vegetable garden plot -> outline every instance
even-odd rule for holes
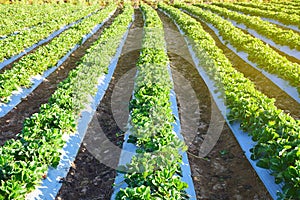
[[[118,164],[124,136],[123,135],[126,128],[129,112],[128,107],[133,87],[134,77],[136,73],[135,65],[139,57],[141,46],[143,24],[141,10],[135,10],[135,19],[130,29],[120,57],[112,79],[104,96],[97,109],[93,119],[89,126],[79,152],[71,169],[68,175],[64,180],[63,185],[56,199],[66,200],[71,198],[92,199],[110,199],[112,192],[114,179],[116,174],[115,170]]]
[[[254,85],[240,74],[233,70],[230,63],[221,52],[219,49],[215,48],[213,40],[202,29],[199,23],[191,19],[179,11],[162,4],[160,6],[167,12],[172,13],[172,17],[179,23],[184,32],[189,36],[191,41],[197,41],[197,46],[193,45],[193,49],[199,59],[199,64],[206,68],[206,72],[208,73],[210,78],[214,80],[216,87],[222,87],[220,95],[225,95],[227,108],[230,109],[229,114],[225,113],[230,121],[241,120],[241,129],[249,132],[256,143],[251,151],[252,153],[251,158],[260,161],[257,163],[260,167],[271,168],[274,173],[272,173],[276,178],[276,183],[284,182],[283,191],[280,195],[283,198],[296,197],[299,190],[296,184],[291,183],[296,179],[289,179],[290,175],[286,174],[286,178],[280,177],[283,173],[277,168],[273,167],[276,163],[284,167],[280,164],[283,160],[288,159],[287,154],[280,154],[274,153],[278,150],[289,151],[296,156],[298,140],[291,140],[283,138],[296,137],[299,132],[299,120],[291,118],[275,107],[271,99],[269,99],[261,93],[254,89]],[[281,124],[285,122],[286,126],[291,126],[290,122],[293,124],[290,130],[279,135],[275,132],[272,133],[278,135],[273,137],[267,133],[266,128],[272,126],[279,126],[279,131],[283,131]],[[293,166],[287,166],[288,170],[296,169],[297,165],[297,160],[295,156],[295,160],[291,161]],[[285,144],[278,145],[277,140],[283,140],[292,146],[287,150]],[[251,105],[261,106],[265,108],[260,111],[251,110]],[[274,198],[277,191],[275,186],[271,193]],[[232,85],[234,83],[242,87],[239,89]],[[274,119],[274,124],[269,124],[269,119]],[[237,92],[231,92],[227,91],[236,88]],[[240,109],[250,109],[249,112],[245,112]],[[258,103],[257,101],[265,102],[267,104]],[[187,20],[190,26],[185,26]],[[247,158],[251,159],[249,153]],[[261,152],[268,152],[266,155]],[[216,59],[220,62],[212,61]],[[236,94],[240,97],[235,98]],[[221,75],[222,79],[217,77]],[[249,105],[244,107],[243,104]],[[209,64],[209,68],[205,67]],[[249,95],[252,96],[249,100]],[[278,116],[284,116],[283,118]],[[290,119],[288,121],[286,117]],[[197,33],[196,35],[192,33]],[[236,108],[233,104],[237,106]]]
[[[61,65],[52,73],[31,93],[25,98],[13,109],[0,119],[0,133],[1,131],[0,140],[0,147],[4,144],[7,139],[16,138],[16,134],[22,130],[23,122],[26,118],[39,111],[40,106],[45,103],[47,103],[52,94],[54,93],[58,86],[60,82],[67,78],[69,72],[76,67],[76,63],[79,62],[81,57],[83,57],[87,50],[100,36],[104,28],[108,27],[116,16],[119,14],[120,10],[119,8],[112,17],[91,37],[68,57],[65,62]]]
[[[171,98],[170,93],[172,86],[167,67],[169,61],[165,51],[165,46],[163,29],[162,24],[155,10],[148,6],[142,3],[141,8],[144,14],[145,23],[144,30],[143,46],[139,60],[137,64],[138,72],[135,80],[134,97],[130,102],[130,125],[129,130],[125,135],[125,140],[120,160],[119,173],[115,180],[116,187],[112,199],[154,199],[158,198],[169,199],[196,199],[195,195],[193,191],[193,184],[191,180],[187,184],[190,174],[184,169],[189,167],[187,160],[181,161],[185,157],[185,153],[180,153],[177,151],[184,151],[184,143],[176,135],[173,131],[173,126],[174,120],[172,115],[172,111],[170,106],[175,104],[170,102]]]
[[[56,17],[60,17],[64,14],[69,14],[79,9],[81,6],[75,6],[70,4],[56,5],[27,5],[25,4],[21,6],[15,4],[9,5],[5,5],[1,4],[0,11],[1,18],[0,21],[0,38],[7,37],[10,35],[17,34],[25,30],[33,28],[43,23],[51,21],[56,19]]]
[[[265,96],[253,89],[251,83],[242,77],[240,77],[238,73],[230,70],[230,66],[226,60],[227,59],[222,60],[223,55],[216,52],[215,57],[203,65],[209,64],[210,68],[209,72],[217,76],[212,77],[219,84],[218,86],[226,85],[226,99],[228,96],[230,109],[234,109],[233,114],[229,116],[231,120],[236,120],[237,118],[244,119],[241,124],[244,131],[250,131],[253,136],[254,140],[258,140],[258,145],[253,150],[253,155],[256,156],[255,159],[260,159],[259,164],[265,167],[269,167],[278,174],[276,174],[276,181],[280,182],[280,181],[284,180],[285,185],[283,188],[282,194],[280,194],[283,199],[287,197],[293,196],[297,196],[298,189],[294,187],[293,182],[288,179],[288,176],[296,171],[297,174],[297,166],[294,166],[295,162],[294,160],[288,160],[290,154],[291,155],[297,157],[297,152],[293,151],[298,144],[297,136],[298,129],[293,129],[299,125],[299,120],[295,120],[291,117],[283,113],[278,109],[274,105],[274,101],[264,97]],[[61,126],[58,128],[64,127],[68,127],[62,131],[66,132],[74,128],[74,123],[73,125],[71,121],[75,118],[69,112],[63,113],[61,112],[60,108],[53,106],[55,108],[45,106],[41,106],[41,110],[39,114],[33,116],[38,116],[51,115],[53,119],[58,119],[59,123],[54,122],[50,125],[42,128],[44,132],[39,132],[39,129],[34,128],[30,129],[34,125],[38,125],[39,123],[29,123],[33,121],[27,120],[24,128],[28,128],[34,132],[27,133],[27,129],[18,135],[24,135],[27,137],[25,139],[20,141],[12,140],[0,148],[1,155],[5,155],[0,159],[0,178],[4,177],[6,185],[0,185],[0,191],[4,191],[6,187],[7,188],[14,188],[13,191],[14,191],[9,198],[13,198],[11,196],[15,195],[19,192],[22,196],[24,193],[24,187],[17,187],[21,184],[15,184],[9,185],[11,181],[6,178],[12,174],[7,173],[9,166],[5,165],[5,160],[12,159],[9,155],[12,151],[13,156],[21,157],[20,163],[17,159],[16,162],[17,164],[12,167],[13,173],[17,174],[21,171],[25,174],[24,177],[27,178],[36,179],[35,175],[44,177],[49,178],[45,182],[49,181],[50,179],[54,180],[55,179],[51,171],[48,175],[44,173],[39,173],[45,169],[42,165],[38,166],[42,168],[37,169],[38,173],[28,173],[33,168],[31,164],[35,162],[27,162],[26,156],[40,148],[34,143],[39,141],[30,139],[28,135],[33,135],[35,138],[35,134],[37,135],[37,139],[40,133],[45,134],[45,138],[46,142],[42,139],[38,145],[40,144],[48,149],[50,149],[49,152],[53,152],[55,157],[50,161],[56,164],[58,163],[58,158],[57,152],[54,152],[55,147],[51,146],[52,144],[58,146],[62,145],[60,142],[60,133],[55,132],[57,127],[55,126]],[[225,176],[217,174],[217,176],[213,176],[213,178],[218,177],[220,184],[216,184],[211,191],[216,195],[210,194],[210,198],[221,198],[223,193],[225,196],[222,197],[235,198],[242,198],[242,195],[239,196],[238,193],[233,192],[229,192],[222,182],[229,179]],[[133,180],[137,177],[130,176],[133,174],[129,174],[127,178],[131,185],[127,191],[134,192],[126,195],[139,195],[144,198],[150,198],[153,191],[155,194],[155,190],[150,189],[150,197],[149,192],[148,186],[144,187],[142,186],[137,189],[132,189],[136,186],[132,186],[137,183],[135,181],[131,182],[129,179]],[[221,159],[232,159],[232,155],[225,150],[219,149],[219,152],[216,152],[209,155],[213,156],[217,154],[216,153],[221,155]],[[284,163],[290,162],[292,163],[287,170],[283,172],[277,169],[275,164],[279,163],[280,167],[285,168],[286,166],[279,161],[284,159]],[[100,194],[97,198],[102,198],[104,193],[105,193],[104,197],[108,197],[109,190],[110,186],[107,186],[100,190],[103,193],[97,193]],[[263,194],[263,190],[259,190],[259,188],[264,186],[258,185],[252,190],[260,191],[261,199],[267,199],[269,198],[267,194]],[[199,177],[199,170],[206,169],[206,168],[197,168],[197,161],[193,165],[195,178]],[[48,162],[51,158],[46,155],[48,152],[46,152],[45,155],[37,158],[39,162]],[[56,136],[58,143],[54,142],[54,143],[47,144],[51,134],[52,139]],[[252,109],[253,107],[258,106],[263,102],[264,107],[261,108],[265,110],[264,111]],[[62,91],[61,88],[62,87],[68,91],[69,87],[69,82],[65,86],[61,84],[57,90]],[[190,26],[189,28],[193,27],[193,22],[186,18],[183,23],[184,24],[187,22]],[[70,102],[66,101],[61,104],[64,108],[68,107]],[[114,173],[110,170],[108,170],[110,174],[109,176],[103,175],[102,174],[100,178],[112,177],[111,173]],[[205,194],[205,191],[201,190],[201,186],[199,190],[197,187],[197,194]],[[236,85],[237,90],[234,90],[234,86],[230,87],[223,83],[229,83],[229,81],[232,85]],[[165,195],[162,197],[167,199],[172,197],[177,192],[172,190],[174,192],[171,196]],[[201,45],[201,42],[206,41],[207,38],[203,38],[199,39],[196,38],[197,42],[199,41]],[[46,191],[47,195],[52,195],[48,198],[54,198],[55,193],[47,192]],[[216,183],[215,180],[211,182],[209,181],[211,177],[210,176],[207,180],[207,185],[214,183]],[[73,197],[76,198],[80,196],[75,191],[75,195],[73,192]],[[247,190],[243,190],[239,188],[238,191],[245,193],[247,193]],[[222,67],[229,68],[228,71],[222,69],[218,65],[221,65]],[[79,81],[85,77],[82,75],[75,81]],[[79,82],[83,84],[81,85],[87,86],[89,82],[83,82]],[[88,169],[96,170],[97,172],[97,167],[88,167]],[[196,34],[191,33],[192,37],[196,37],[197,37],[199,30]],[[84,188],[80,191],[84,193],[83,195],[88,192]],[[144,188],[146,192],[145,196],[139,192],[144,190]],[[217,88],[212,85],[209,85],[209,89],[215,88],[217,91]],[[222,140],[226,140],[227,138],[221,137],[220,145],[222,144]],[[89,182],[93,184],[100,180],[97,176],[97,181],[95,177],[95,182]],[[210,44],[211,49],[214,53],[214,45]],[[220,61],[216,66],[215,63],[213,59]],[[268,151],[264,151],[266,142],[267,144]],[[81,92],[81,90],[77,88],[72,91]],[[58,115],[52,115],[53,111],[57,111]],[[43,117],[41,117],[39,122],[44,123]],[[84,163],[79,162],[80,166],[84,168]],[[244,187],[244,185],[240,183],[243,181],[239,181],[239,182],[239,186]],[[201,52],[197,51],[197,56],[202,55]],[[73,75],[78,72],[73,71],[69,74]],[[76,153],[76,150],[73,149],[73,157]],[[237,126],[230,125],[231,128],[237,128]],[[213,172],[209,168],[206,173]],[[231,77],[226,73],[229,71],[231,73]],[[271,118],[275,115],[278,115],[278,118]],[[263,135],[260,131],[264,129],[265,131]],[[38,152],[43,154],[43,150],[38,150]],[[75,167],[71,173],[77,172],[76,171]],[[283,128],[279,127],[278,129],[278,124],[281,124]],[[26,174],[35,174],[31,177]],[[76,106],[79,104],[73,104],[69,106]],[[111,32],[117,27],[112,27]],[[254,120],[255,125],[250,125]],[[236,174],[246,175],[241,172]],[[209,55],[205,55],[205,59],[209,57]],[[176,56],[170,56],[173,60]],[[244,83],[247,87],[241,87]],[[204,159],[214,160],[208,157]],[[202,46],[202,50],[206,48],[205,46]],[[90,77],[96,74],[96,71],[92,71],[95,72]],[[271,192],[273,198],[275,193]],[[264,123],[269,120],[271,123]],[[149,148],[146,146],[150,143],[146,143],[145,147]],[[237,194],[234,196],[229,196],[232,194]],[[86,55],[90,55],[91,51]],[[78,66],[82,67],[82,63]],[[222,74],[218,77],[218,73]],[[136,114],[140,114],[137,110]],[[250,118],[250,122],[246,121]],[[31,186],[27,185],[27,189]],[[145,54],[145,57],[150,56]],[[105,189],[108,189],[107,194]],[[28,196],[29,199],[33,196]],[[58,195],[57,199],[61,198]],[[54,95],[58,94],[56,91]],[[55,129],[53,133],[52,128]],[[27,152],[26,149],[31,150]],[[47,159],[43,160],[45,156]],[[76,113],[75,116],[79,117]],[[241,99],[243,101],[237,101]],[[272,140],[268,140],[272,137]],[[276,147],[276,141],[278,145]],[[213,162],[216,164],[219,162]],[[97,194],[96,190],[94,194]],[[0,193],[0,199],[2,194]],[[80,101],[82,100],[79,96]],[[11,118],[7,121],[12,120]],[[82,159],[83,157],[78,156]],[[152,24],[150,22],[148,25]],[[51,97],[51,102],[53,99]],[[31,141],[27,143],[26,141]],[[22,160],[24,158],[26,161]],[[11,162],[6,162],[9,164]],[[210,167],[206,165],[207,168]],[[57,184],[55,181],[53,183]],[[98,196],[93,196],[96,198]],[[113,63],[116,64],[116,61]],[[79,146],[79,143],[76,144]],[[249,154],[246,155],[249,157]],[[47,197],[43,196],[42,198]],[[256,119],[259,121],[255,121]],[[29,143],[33,143],[29,145]],[[198,151],[194,149],[194,151]],[[278,151],[280,151],[278,155]],[[11,175],[15,177],[17,176]],[[222,78],[225,77],[225,79]],[[282,106],[285,107],[285,105]],[[253,144],[256,145],[256,143]],[[68,198],[68,196],[65,197]]]
[[[234,48],[233,51],[226,42],[222,42],[221,38],[205,23],[201,21],[199,21],[206,32],[208,32],[215,41],[217,47],[221,49],[226,57],[229,59],[235,69],[244,74],[244,76],[251,80],[255,85],[258,90],[265,94],[270,98],[276,99],[275,104],[278,108],[282,109],[285,113],[289,114],[296,119],[300,119],[299,111],[300,109],[300,104],[279,87],[262,73],[258,70],[253,67],[247,62],[238,55],[240,54],[234,52]]]
[[[184,39],[177,28],[169,18],[163,14],[159,12],[164,25],[169,57],[172,70],[175,91],[176,93],[180,115],[180,122],[182,133],[188,146],[188,153],[197,199],[229,199],[234,197],[244,199],[271,199],[265,187],[252,168],[247,159],[243,156],[243,152],[230,130],[224,122],[223,116],[216,111],[208,89],[196,68],[192,64],[193,62]],[[220,138],[216,141],[215,147],[208,139],[213,135]],[[204,157],[205,152],[209,154]]]
[[[281,88],[282,88],[293,98],[300,103],[300,96],[299,98],[300,90],[300,65],[296,63],[291,62],[282,56],[258,39],[254,37],[244,33],[239,29],[235,27],[229,22],[214,14],[212,12],[206,11],[194,6],[180,5],[178,4],[174,6],[181,8],[189,13],[193,14],[196,18],[208,23],[211,28],[227,42],[229,42],[228,46],[234,46],[235,52],[242,51],[241,55],[243,53],[245,54],[241,57],[246,60],[253,66],[263,70],[261,71],[271,80]]]
[[[251,15],[258,16],[265,20],[271,21],[272,23],[283,24],[287,27],[288,27],[299,32],[300,28],[300,17],[299,15],[291,14],[284,14],[286,13],[277,14],[277,12],[269,11],[265,11],[258,9],[246,7],[241,6],[232,4],[224,3],[213,3],[213,5],[216,5],[222,7],[228,8],[228,9],[240,12]]]
[[[286,46],[292,50],[296,50],[296,51],[289,54],[289,55],[294,53],[296,58],[300,59],[300,34],[291,30],[284,30],[266,21],[261,20],[259,17],[249,16],[232,11],[228,10],[229,9],[219,7],[217,6],[201,4],[196,4],[196,6],[206,9],[207,9],[223,17],[228,20],[229,19],[236,22],[235,26],[244,25],[260,34],[269,39],[282,46]]]
[[[39,48],[33,53],[21,58],[18,62],[14,63],[11,69],[6,70],[0,75],[0,79],[2,87],[0,91],[1,100],[1,116],[3,116],[7,113],[23,99],[34,90],[44,79],[61,65],[68,57],[74,51],[103,25],[116,10],[116,6],[112,5],[104,9],[100,12],[85,19],[78,24],[65,31],[46,45]]]
[[[57,150],[62,148],[65,141],[63,138],[67,133],[71,133],[76,130],[76,122],[80,116],[78,115],[88,99],[89,95],[94,95],[97,84],[102,84],[103,76],[111,60],[114,55],[119,44],[116,40],[105,43],[113,33],[117,34],[117,38],[121,39],[124,35],[120,33],[126,32],[128,24],[132,19],[131,11],[133,11],[132,7],[128,7],[127,12],[123,12],[128,15],[119,17],[115,24],[112,25],[110,30],[106,30],[100,39],[95,44],[83,59],[81,64],[76,69],[72,71],[67,79],[60,84],[60,88],[53,94],[48,104],[44,104],[41,108],[40,112],[27,119],[25,123],[24,131],[18,136],[23,139],[17,140],[10,140],[0,149],[2,156],[1,169],[6,169],[2,177],[1,194],[1,198],[10,199],[24,197],[25,193],[32,190],[42,177],[49,166],[58,166],[61,152]],[[109,45],[103,47],[107,58],[111,58],[98,63],[99,60],[94,60],[97,56],[99,45],[104,44]],[[15,156],[15,151],[23,152],[24,150],[25,155],[21,157]],[[83,115],[91,111],[85,110]],[[15,166],[11,169],[7,164]],[[24,148],[13,149],[17,146]],[[18,176],[18,173],[22,173],[22,176]],[[19,156],[23,153],[17,153]],[[83,117],[81,121],[85,121]],[[40,136],[44,133],[44,137]],[[30,164],[31,168],[27,168]],[[13,188],[9,187],[13,184]]]
[[[12,35],[4,39],[0,40],[0,69],[4,68],[6,65],[10,64],[24,55],[27,54],[34,49],[47,42],[48,42],[61,33],[67,29],[79,23],[83,18],[90,17],[91,14],[99,9],[98,7],[88,7],[88,8],[68,14],[61,12],[61,14],[57,16],[58,19],[43,23],[33,28],[28,29],[23,31],[18,34]]]
[[[294,7],[290,7],[287,9],[282,6],[283,5],[278,5],[270,3],[266,4],[256,3],[249,2],[249,3],[242,2],[240,3],[235,3],[238,5],[249,7],[256,8],[269,11],[282,12],[288,14],[295,14],[300,15],[299,11],[300,11],[299,7],[298,9]]]

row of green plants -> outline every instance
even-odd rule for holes
[[[237,12],[231,11],[225,8],[222,8],[217,6],[205,4],[195,4],[195,6],[205,9],[208,9],[213,12],[227,19],[230,19],[236,21],[237,23],[241,23],[246,25],[249,28],[254,30],[258,33],[272,40],[276,43],[283,46],[288,46],[292,49],[296,49],[296,50],[300,51],[300,34],[291,30],[287,30],[280,28],[273,24],[267,21],[265,21],[258,17],[241,14]]]
[[[295,14],[288,14],[280,12],[268,11],[261,10],[256,8],[245,7],[243,6],[237,5],[230,3],[213,3],[213,5],[217,5],[218,6],[227,8],[231,10],[237,11],[242,13],[256,16],[268,18],[276,20],[286,25],[294,25],[300,28],[300,16]]]
[[[186,4],[176,4],[175,6],[184,10],[198,17],[202,20],[213,25],[219,31],[219,35],[222,36],[223,40],[227,41],[239,51],[242,51],[248,53],[248,58],[251,62],[256,63],[258,67],[272,74],[275,74],[279,77],[289,82],[291,86],[293,86],[297,88],[299,95],[300,93],[300,65],[296,63],[291,62],[285,57],[281,55],[257,38],[245,33],[240,29],[235,27],[232,23],[213,13],[209,11],[207,11],[195,6],[190,6]]]
[[[56,5],[41,5],[37,6],[27,5],[22,6],[12,5],[0,5],[0,12],[1,16],[0,23],[0,37],[6,36],[11,34],[17,31],[22,31],[23,29],[32,27],[48,21],[55,20],[57,14],[57,17],[60,17],[62,13],[69,14],[81,8],[78,6],[70,5],[68,4],[60,6]]]
[[[13,93],[15,91],[22,87],[27,88],[32,87],[31,77],[41,74],[48,69],[56,65],[58,61],[68,53],[72,49],[77,45],[82,43],[83,36],[91,32],[94,27],[105,20],[116,8],[116,4],[111,4],[90,17],[84,19],[79,23],[73,26],[56,37],[48,43],[48,44],[38,48],[37,50],[23,57],[17,62],[14,63],[11,69],[6,70],[0,74],[0,101],[5,103],[9,102],[9,98]]]
[[[125,174],[124,177],[127,187],[119,191],[116,196],[116,200],[127,200],[131,199],[148,200],[160,199],[165,200],[189,199],[184,189],[189,186],[181,180],[181,170],[180,163],[182,162],[179,150],[186,150],[186,146],[176,135],[173,131],[174,115],[173,117],[170,100],[170,93],[173,86],[168,70],[169,60],[166,51],[166,44],[164,38],[164,34],[163,25],[156,11],[146,4],[141,4],[141,8],[144,18],[144,34],[142,48],[137,65],[138,72],[135,80],[134,97],[130,102],[130,134],[128,142],[135,144],[138,148],[130,163],[118,168],[119,172]]]
[[[299,15],[299,7],[298,9],[295,7],[289,7],[288,9],[282,6],[283,5],[273,4],[266,4],[251,2],[238,2],[240,3],[235,3],[235,4],[248,7],[256,8],[269,11],[280,12],[291,14],[295,14]]]
[[[300,5],[300,2],[296,0],[292,0],[294,1],[290,1],[284,2],[286,1],[271,2],[274,3],[279,4],[279,6],[283,5],[284,6],[291,6],[298,7],[299,9]]]
[[[97,91],[97,86],[99,83],[99,77],[103,77],[108,70],[111,60],[115,55],[122,39],[128,29],[128,25],[131,23],[134,10],[131,5],[126,5],[123,12],[117,16],[109,28],[104,29],[100,37],[85,54],[81,61],[75,69],[71,70],[67,78],[59,84],[58,88],[52,95],[48,102],[40,107],[40,111],[34,114],[29,118],[25,119],[22,131],[17,135],[17,139],[8,140],[0,149],[0,199],[10,200],[15,199],[24,199],[26,194],[34,189],[40,184],[41,180],[47,176],[47,171],[49,166],[56,167],[59,163],[62,149],[65,143],[63,136],[75,133],[81,110],[89,104],[90,100],[89,96],[94,96]]]
[[[106,6],[110,4],[110,3],[114,3],[117,4],[120,0],[116,1],[118,0],[112,1],[114,0],[0,0],[0,4],[8,4],[27,5],[35,5],[54,4],[65,4],[65,3],[77,5],[81,6],[88,5],[95,5]]]
[[[55,31],[60,29],[60,28],[78,20],[97,10],[98,6],[89,6],[91,7],[86,7],[76,11],[77,12],[72,12],[66,15],[65,10],[61,10],[56,16],[55,20],[52,20],[41,24],[31,29],[26,30],[22,31],[18,34],[10,36],[4,39],[0,40],[0,62],[2,62],[6,59],[8,59],[15,55],[17,55],[22,52],[26,49],[37,43],[51,34]]]
[[[289,115],[285,113],[274,105],[275,100],[268,97],[256,89],[254,84],[241,73],[237,71],[223,53],[216,45],[212,37],[202,28],[201,24],[191,17],[178,9],[160,3],[159,7],[169,14],[174,21],[178,24],[185,35],[189,40],[193,50],[199,60],[199,66],[203,67],[207,74],[214,82],[224,100],[225,104],[230,111],[227,117],[230,122],[240,122],[242,130],[248,133],[257,144],[251,150],[252,154],[251,159],[258,160],[257,165],[264,168],[271,169],[271,174],[275,177],[276,183],[283,183],[283,192],[278,194],[279,199],[297,199],[300,195],[299,174],[300,176],[300,120],[296,120]]]

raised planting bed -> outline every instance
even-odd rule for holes
[[[59,87],[52,96],[47,104],[42,105],[39,112],[25,120],[23,130],[19,134],[17,139],[8,140],[0,149],[1,154],[0,167],[1,182],[0,191],[0,199],[9,199],[24,198],[27,193],[33,190],[40,184],[43,178],[43,187],[26,197],[30,198],[46,195],[40,199],[54,198],[53,192],[57,192],[59,188],[57,187],[60,177],[56,177],[62,174],[66,174],[71,163],[70,159],[65,160],[63,156],[68,155],[72,159],[71,153],[74,158],[77,152],[73,145],[78,147],[78,143],[82,138],[89,120],[88,116],[93,113],[98,101],[101,99],[106,88],[119,55],[122,47],[122,43],[125,39],[128,28],[132,20],[133,8],[128,5],[125,8],[123,13],[115,19],[114,23],[109,28],[104,30],[101,36],[90,49],[77,67],[71,71],[67,79],[61,83]],[[105,60],[98,56],[100,51]],[[46,193],[45,187],[51,189]],[[39,193],[38,191],[44,191],[45,193]],[[71,148],[73,152],[68,152]]]

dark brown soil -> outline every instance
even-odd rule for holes
[[[214,103],[207,87],[194,66],[183,38],[173,23],[163,14],[159,13],[164,25],[169,57],[171,62],[175,91],[177,96],[182,133],[189,148],[188,153],[197,199],[219,199],[227,200],[262,199],[266,200],[271,199],[266,189],[245,157],[243,152]],[[135,67],[141,46],[143,21],[140,11],[136,9],[135,14],[136,19],[131,28],[112,79],[106,92],[90,124],[77,156],[66,178],[62,179],[63,185],[55,200],[92,200],[97,199],[106,200],[110,199],[113,189],[112,185],[116,174],[115,170],[119,160],[123,139],[123,134],[126,129],[128,117],[128,105],[133,89],[133,82],[135,74]],[[26,99],[11,112],[0,120],[0,144],[3,145],[4,141],[15,136],[22,128],[23,119],[38,111],[41,104],[47,102],[49,97],[55,90],[59,82],[65,78],[70,70],[75,67],[75,62],[84,54],[85,50],[92,41],[90,40],[79,49],[55,72],[45,81]],[[207,139],[213,132],[214,142],[207,143]],[[231,52],[224,53],[234,60],[236,56]],[[259,75],[255,73],[253,80],[258,79],[263,82]],[[91,40],[95,40],[101,32],[100,30]],[[264,88],[262,82],[260,87]]]
[[[123,134],[126,129],[129,114],[128,107],[129,102],[133,89],[134,76],[136,72],[135,67],[139,54],[141,46],[143,21],[140,11],[136,10],[135,15],[136,19],[131,28],[125,44],[122,50],[122,54],[119,60],[111,81],[105,95],[99,105],[91,123],[90,123],[86,134],[75,161],[68,174],[56,199],[59,200],[68,200],[79,199],[83,200],[104,199],[110,199],[113,191],[113,184],[116,173],[115,170],[118,164],[124,136]]]
[[[222,116],[211,98],[207,87],[196,69],[193,65],[184,41],[174,24],[162,14],[159,14],[164,24],[166,41],[170,58],[175,86],[175,92],[177,96],[180,114],[182,133],[189,148],[188,155],[193,177],[197,199],[271,199],[265,187],[262,183],[249,163],[231,131],[224,121]],[[210,133],[214,134],[216,145],[213,141],[206,147],[207,138]]]
[[[110,25],[113,19],[120,11],[116,11],[115,15],[107,22],[103,26],[100,30],[91,37],[82,45],[75,51],[72,54],[60,67],[51,74],[30,94],[19,104],[12,110],[7,114],[4,117],[0,118],[0,145],[3,145],[8,139],[15,138],[16,134],[22,130],[23,124],[24,119],[30,117],[34,113],[38,112],[41,105],[48,102],[48,100],[57,88],[58,84],[65,79],[68,75],[69,71],[76,67],[76,64],[85,53],[86,51],[92,44],[100,35],[104,28]]]

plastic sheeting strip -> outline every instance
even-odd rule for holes
[[[58,30],[57,30],[50,34],[47,38],[43,39],[36,43],[32,45],[32,46],[25,49],[20,53],[11,57],[12,58],[7,59],[0,63],[0,69],[4,68],[5,66],[10,64],[12,63],[23,56],[27,54],[34,49],[48,42],[61,33],[67,29],[79,23],[84,19],[90,17],[94,12],[76,21],[64,26]]]
[[[118,165],[118,166],[125,165],[128,163],[130,163],[133,156],[137,155],[136,151],[137,149],[136,145],[127,142],[131,134],[130,127],[131,129],[130,121],[130,117],[129,115],[128,124],[128,130],[126,131]],[[182,176],[181,178],[183,182],[187,183],[189,187],[186,190],[186,192],[189,196],[191,200],[196,200],[196,195],[192,178],[191,177],[191,171],[188,159],[187,152],[179,152],[182,156],[181,171],[182,169]],[[177,104],[176,99],[176,95],[173,89],[171,89],[170,94],[170,99],[172,112],[176,119],[173,125],[173,132],[180,140],[184,141],[184,139],[180,132],[181,131],[179,117]],[[115,200],[116,196],[120,189],[124,189],[128,186],[124,179],[124,173],[117,173],[114,183],[114,190],[110,200]],[[171,82],[173,82],[171,70],[168,63],[168,70]],[[136,72],[135,78],[137,77],[138,71]],[[134,100],[134,90],[132,95]],[[143,18],[145,22],[145,20],[143,14]]]
[[[102,99],[107,89],[116,67],[128,34],[130,28],[133,23],[130,23],[127,30],[122,39],[115,55],[112,59],[108,68],[108,73],[105,75],[99,78],[96,95],[91,99],[91,103],[85,107],[87,108],[81,112],[81,117],[78,121],[77,130],[74,135],[66,136],[67,140],[66,144],[63,148],[61,158],[59,164],[57,168],[49,167],[47,174],[47,178],[42,181],[41,185],[36,188],[37,189],[27,195],[25,199],[30,200],[34,199],[41,200],[50,200],[55,199],[62,185],[61,178],[66,177],[71,165],[71,164],[75,159],[79,149],[87,130],[89,124],[95,112],[98,105]]]
[[[266,187],[272,198],[275,199],[277,198],[277,192],[282,192],[282,185],[276,184],[274,177],[270,175],[271,171],[256,166],[257,161],[254,161],[250,158],[251,154],[250,149],[254,147],[255,143],[248,134],[240,129],[240,123],[231,124],[227,118],[227,114],[230,110],[225,106],[224,99],[220,98],[220,92],[214,92],[219,90],[215,87],[213,81],[209,77],[204,70],[199,64],[199,60],[196,55],[193,49],[191,44],[187,38],[184,33],[176,22],[174,22],[177,27],[182,35],[183,35],[195,65],[199,73],[206,84],[217,106],[221,112],[227,124],[233,133],[242,149],[245,153],[245,155],[255,171]],[[168,16],[172,19],[168,14],[161,10],[164,14]]]
[[[260,34],[256,31],[250,28],[249,28],[244,24],[240,24],[235,21],[227,19],[226,20],[230,21],[233,25],[241,29],[246,30],[251,34],[257,38],[272,46],[278,50],[282,52],[299,60],[300,60],[300,51],[295,50],[297,49],[292,49],[288,46],[284,46],[277,44],[272,40]]]
[[[267,78],[280,88],[282,90],[299,103],[300,103],[300,96],[298,92],[296,87],[291,86],[289,82],[283,79],[278,77],[277,75],[273,74],[270,73],[258,67],[257,68],[257,64],[252,62],[248,60],[248,54],[244,52],[239,51],[235,50],[237,49],[230,44],[229,44],[224,40],[223,40],[222,36],[219,36],[219,32],[212,24],[204,22],[205,23],[212,29],[220,40],[222,44],[223,44],[236,54],[247,63],[254,68],[262,73]],[[198,19],[200,18],[195,15],[191,14],[187,12],[185,12],[192,16]]]
[[[29,88],[19,88],[19,90],[14,92],[13,93],[10,97],[10,102],[6,104],[4,103],[0,103],[0,117],[3,117],[22,101],[25,98],[31,93],[53,72],[64,62],[65,62],[70,55],[77,49],[88,39],[95,33],[103,26],[105,22],[107,22],[114,13],[117,10],[114,10],[102,23],[95,26],[90,33],[87,34],[82,37],[83,38],[81,44],[77,44],[63,57],[57,62],[56,66],[53,67],[45,71],[42,75],[38,75],[31,78],[32,86]]]

